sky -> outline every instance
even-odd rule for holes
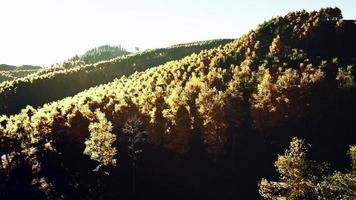
[[[116,45],[120,44],[128,50],[133,50],[136,45],[141,49],[164,47],[174,44],[210,39],[223,38],[237,38],[266,20],[278,15],[283,15],[289,12],[304,9],[309,11],[318,10],[322,7],[339,7],[342,11],[345,19],[356,19],[356,0],[250,0],[246,1],[236,0],[30,0],[0,0],[0,64],[22,65],[27,64],[46,66],[65,60],[77,54],[82,54],[91,48],[106,44]]]

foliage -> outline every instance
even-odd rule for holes
[[[133,164],[134,163],[140,160],[144,151],[144,147],[146,142],[146,132],[144,129],[143,122],[136,116],[133,117],[126,122],[124,127],[123,130],[123,134],[126,134],[128,137],[128,146],[127,144],[128,149],[128,153],[129,157],[133,160]]]
[[[354,78],[352,74],[352,64],[345,69],[341,68],[338,68],[338,73],[336,79],[338,82],[339,87],[344,88],[350,88],[355,86]]]
[[[355,72],[344,67],[355,64],[355,57],[352,53],[339,56],[337,66],[318,38],[324,38],[332,44],[340,42],[339,38],[349,34],[348,29],[340,29],[337,24],[338,12],[332,9],[315,12],[302,11],[289,13],[284,17],[277,17],[265,23],[256,30],[251,31],[235,41],[223,40],[211,43],[196,43],[163,49],[150,50],[95,64],[79,66],[67,69],[49,69],[16,81],[1,84],[0,100],[2,112],[13,113],[28,104],[36,106],[47,103],[37,108],[27,107],[17,114],[2,117],[0,121],[1,155],[17,158],[13,166],[29,165],[27,160],[39,160],[41,168],[33,175],[31,170],[26,174],[30,182],[35,179],[34,185],[38,185],[45,180],[56,189],[67,186],[75,189],[63,193],[88,194],[106,185],[114,185],[126,175],[124,157],[135,157],[141,142],[148,146],[144,153],[151,154],[148,163],[157,158],[156,166],[147,169],[167,170],[160,157],[183,158],[193,151],[192,146],[199,144],[204,152],[199,154],[217,162],[231,156],[245,154],[238,164],[241,175],[251,177],[255,185],[257,175],[247,173],[263,174],[271,150],[258,144],[272,148],[274,144],[283,144],[284,138],[290,137],[281,130],[294,131],[292,135],[304,134],[296,131],[306,131],[305,136],[334,142],[336,150],[349,141],[353,134],[340,136],[326,131],[327,127],[336,127],[345,131],[352,124],[350,115],[355,107],[355,88],[338,87],[338,83],[347,83]],[[339,188],[353,180],[349,175],[338,181],[343,175],[329,175],[326,165],[307,160],[306,147],[302,140],[294,139],[291,148],[284,156],[280,156],[276,164],[283,177],[280,182],[261,181],[262,192],[268,199],[286,195],[295,198],[313,196],[315,186],[329,194],[330,189],[322,182],[329,180],[318,175],[324,174]],[[116,176],[101,178],[105,183],[96,184],[98,179],[91,171],[96,165],[109,167]],[[65,171],[65,181],[59,176],[44,173],[46,169],[57,165],[44,162],[56,160]],[[226,168],[214,168],[219,165],[202,163],[209,170],[201,172],[204,179],[210,172],[226,171]],[[129,152],[121,153],[122,137],[129,136]],[[336,52],[343,52],[343,46],[350,42],[346,40],[332,48]],[[339,119],[333,116],[341,116],[339,109],[348,106],[346,117]],[[7,177],[7,167],[3,167],[0,174]],[[238,150],[234,149],[234,143],[239,142]],[[76,94],[54,102],[47,102]],[[120,188],[115,186],[108,194]],[[43,150],[49,145],[53,150]],[[133,115],[139,119],[132,122]],[[337,189],[340,194],[349,194]],[[278,59],[269,60],[270,55]],[[30,153],[34,148],[38,154]],[[178,166],[173,170],[182,170]],[[338,66],[343,69],[338,73]],[[158,151],[163,153],[153,156]],[[321,125],[325,121],[330,123]]]
[[[86,149],[85,147],[84,153],[90,156],[94,160],[105,165],[116,165],[116,159],[113,158],[116,156],[116,149],[112,145],[116,139],[116,135],[111,133],[112,129],[112,123],[105,118],[105,114],[101,112],[98,108],[95,112],[96,117],[98,122],[90,123],[88,129],[90,132],[90,138],[85,141]]]
[[[193,53],[197,53],[204,49],[212,48],[224,44],[232,40],[217,40],[201,42],[195,44],[181,45],[175,47],[171,47],[144,51],[133,54],[127,55],[96,63],[87,63],[79,57],[55,65],[50,68],[41,70],[28,76],[0,83],[0,114],[14,114],[18,112],[27,105],[37,106],[67,97],[94,86],[110,82],[124,75],[127,76],[132,74],[136,71],[142,71],[148,68],[159,65],[171,60],[180,59]],[[103,46],[88,52],[84,58],[91,60],[98,58],[103,59],[100,55],[111,51],[111,47]],[[89,57],[93,54],[94,57]],[[42,94],[46,94],[44,97]]]
[[[10,81],[15,79],[18,78],[24,77],[30,74],[32,74],[40,70],[42,68],[39,66],[26,65],[18,66],[13,66],[4,64],[0,64],[0,83],[6,81]]]
[[[289,150],[286,151],[284,155],[280,155],[275,163],[276,168],[280,175],[280,181],[276,182],[262,179],[259,184],[259,190],[262,197],[266,199],[289,199],[293,200],[300,199],[353,199],[356,197],[354,192],[356,181],[356,172],[354,169],[354,165],[350,172],[342,173],[337,171],[330,173],[329,165],[325,163],[319,164],[312,160],[308,160],[307,157],[308,149],[303,139],[293,138],[290,144]],[[350,146],[352,164],[354,164],[354,157],[353,153],[356,146]]]
[[[74,60],[79,59],[83,61],[84,63],[88,64],[92,64],[96,63],[100,61],[108,60],[125,55],[129,54],[121,45],[117,46],[103,45],[89,50],[82,55],[81,56],[72,58]]]

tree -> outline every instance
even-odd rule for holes
[[[144,129],[143,122],[136,116],[134,116],[134,117],[128,120],[125,125],[123,129],[123,133],[127,136],[128,136],[128,144],[127,142],[128,155],[131,159],[132,165],[132,185],[133,193],[135,193],[136,189],[136,169],[138,164],[142,158],[143,153],[144,151],[144,147],[146,143],[146,136],[147,132]]]
[[[352,200],[356,199],[356,145],[351,145],[348,153],[350,157],[351,163],[351,171],[344,173],[337,171],[336,171],[332,174],[331,175],[326,177],[322,182],[318,184],[318,191],[320,191],[320,193],[318,197],[320,199],[335,199]]]
[[[281,57],[283,56],[285,52],[285,48],[283,43],[279,35],[277,35],[273,40],[269,48],[271,54],[277,56],[277,57]]]
[[[90,138],[85,141],[86,148],[83,153],[90,156],[90,158],[101,163],[97,168],[98,170],[103,164],[104,166],[111,165],[116,165],[116,159],[113,158],[116,156],[117,149],[111,145],[116,141],[116,135],[112,133],[112,123],[106,119],[105,114],[98,109],[95,112],[97,122],[93,122],[89,124]]]
[[[352,164],[352,168],[350,172],[343,173],[338,171],[331,173],[328,163],[318,163],[315,161],[307,159],[308,148],[309,144],[305,144],[304,140],[296,138],[293,138],[290,144],[290,148],[286,151],[284,155],[280,155],[275,163],[276,168],[280,175],[280,181],[269,181],[265,179],[262,179],[259,184],[259,191],[262,197],[266,199],[278,200],[321,199],[345,199],[350,200],[356,197],[355,191],[356,187],[356,173],[355,169],[356,159],[356,146],[350,146],[350,155]]]
[[[198,119],[200,123],[200,128],[202,131],[202,138],[205,144],[207,144],[208,151],[213,154],[217,154],[223,152],[223,148],[227,141],[227,137],[226,133],[227,127],[227,123],[225,115],[226,103],[226,97],[223,92],[219,91],[215,88],[212,89],[208,87],[204,87],[198,97],[196,101],[198,109]]]
[[[123,133],[128,136],[128,154],[131,159],[132,159],[133,163],[133,165],[140,160],[141,157],[144,150],[144,146],[146,142],[146,139],[147,131],[144,130],[143,122],[136,116],[134,116],[127,121],[123,129]]]
[[[339,68],[338,69],[338,73],[336,79],[340,88],[351,88],[355,86],[353,74],[352,76],[352,67],[351,65],[346,68],[347,69]]]
[[[303,140],[297,138],[293,138],[290,144],[290,148],[286,151],[284,155],[280,155],[275,163],[276,168],[280,175],[280,182],[268,181],[263,178],[259,185],[260,189],[260,195],[266,199],[285,199],[296,200],[308,197],[310,193],[312,193],[313,189],[315,186],[315,178],[310,171],[310,163],[306,160],[307,151],[307,147]]]

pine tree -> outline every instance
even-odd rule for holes
[[[107,120],[104,113],[102,113],[98,108],[95,112],[96,117],[98,122],[91,122],[88,128],[90,132],[90,138],[87,140],[85,142],[86,147],[83,154],[89,155],[91,159],[99,162],[100,164],[97,169],[99,169],[103,164],[104,166],[111,165],[116,165],[116,160],[115,158],[117,150],[112,145],[116,140],[116,135],[112,133],[112,126],[111,122]]]
[[[276,168],[280,175],[280,181],[269,181],[265,179],[262,179],[259,184],[259,192],[263,198],[273,200],[285,200],[314,199],[326,200],[329,199],[341,199],[350,200],[355,199],[356,179],[356,172],[355,168],[356,158],[356,145],[350,146],[349,154],[351,159],[351,171],[343,173],[338,171],[331,172],[329,167],[330,165],[326,163],[317,163],[316,161],[307,159],[308,147],[309,145],[302,140],[297,138],[293,138],[290,144],[290,148],[286,151],[284,155],[280,155],[275,163]]]
[[[147,132],[144,130],[143,123],[137,116],[134,116],[127,121],[123,129],[123,133],[128,137],[127,150],[128,148],[128,155],[131,159],[132,165],[132,188],[134,195],[136,191],[136,170],[142,158],[146,141],[146,136]]]

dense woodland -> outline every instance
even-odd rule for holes
[[[99,62],[99,61],[110,60],[110,59],[129,54],[129,52],[124,48],[120,46],[122,45],[116,46],[105,45],[95,48],[91,49],[84,53],[83,55],[79,56],[75,56],[69,60],[81,60],[86,64],[93,64]]]
[[[63,68],[68,68],[75,67],[79,65],[92,64],[105,60],[109,60],[118,57],[129,54],[129,52],[120,45],[118,46],[103,45],[89,50],[82,55],[79,56],[77,55],[63,62],[58,63],[49,67],[56,69],[44,70],[40,73],[47,73],[54,70],[57,71]],[[27,76],[45,68],[38,66],[27,65],[17,66],[8,65],[4,64],[0,64],[0,83],[6,81],[10,81]]]
[[[42,68],[39,66],[26,65],[18,66],[8,65],[4,64],[0,64],[0,83],[6,81],[10,81],[15,79],[18,78],[24,77],[28,75],[36,72]]]
[[[0,113],[13,114],[0,117],[0,153],[2,161],[0,167],[0,197],[7,199],[19,199],[24,196],[29,199],[245,199],[355,199],[356,181],[356,145],[355,129],[356,95],[355,78],[356,52],[356,21],[342,19],[341,11],[337,8],[326,8],[318,11],[308,12],[304,11],[292,12],[283,17],[276,17],[261,24],[235,41],[222,40],[174,46],[170,48],[152,50],[102,62],[47,73],[37,74],[0,85]]]
[[[113,59],[92,64],[85,62],[82,58],[92,60],[98,59],[98,54],[92,52],[102,52],[95,49],[89,51],[79,58],[73,58],[61,63],[56,64],[50,68],[42,70],[28,76],[10,81],[0,83],[0,114],[13,114],[17,113],[28,105],[34,106],[34,107],[70,96],[77,94],[79,92],[94,86],[110,82],[124,75],[128,76],[137,71],[142,71],[148,68],[159,65],[171,60],[180,59],[193,53],[196,53],[202,50],[211,48],[228,43],[233,40],[227,39],[220,39],[193,43],[165,48],[149,50],[119,57]],[[89,55],[96,55],[89,59]]]

